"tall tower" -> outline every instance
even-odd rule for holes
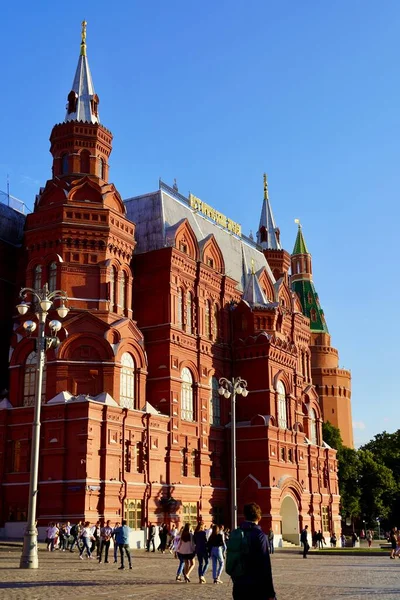
[[[86,21],[82,25],[82,34],[79,59],[72,86],[67,97],[67,109],[64,121],[54,126],[50,138],[53,160],[52,177],[36,197],[34,211],[26,220],[24,245],[27,249],[26,286],[39,289],[47,282],[50,290],[61,289],[67,292],[71,310],[65,324],[69,335],[52,359],[49,354],[47,371],[46,398],[51,399],[61,393],[82,394],[93,396],[106,392],[119,402],[119,377],[122,369],[116,349],[123,338],[130,338],[137,351],[133,362],[142,369],[139,379],[143,394],[142,401],[137,389],[135,393],[135,403],[144,402],[145,358],[142,347],[143,337],[132,322],[132,274],[130,265],[135,245],[134,237],[135,225],[126,218],[126,209],[121,197],[114,185],[108,181],[110,156],[112,148],[112,133],[99,121],[99,98],[95,91],[86,52]],[[11,371],[14,383],[14,397],[17,405],[24,404],[23,380]]]
[[[280,229],[276,227],[269,198],[267,175],[264,173],[264,195],[258,231],[257,232],[257,242],[261,247],[276,280],[278,280],[282,277],[286,279],[290,264],[290,257],[288,253],[282,249],[280,242]]]
[[[320,399],[324,419],[340,429],[343,442],[346,446],[353,447],[353,437],[351,407],[351,375],[348,370],[340,369],[338,365],[339,357],[337,349],[331,346],[331,339],[325,319],[312,278],[312,258],[307,247],[300,222],[296,220],[298,224],[298,231],[291,259],[291,287],[299,296],[304,314],[310,319],[311,339],[311,358],[312,378]]]

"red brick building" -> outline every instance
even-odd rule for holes
[[[300,529],[307,523],[311,529],[340,530],[336,454],[323,442],[321,427],[324,418],[339,425],[346,442],[351,446],[350,373],[337,369],[337,350],[333,350],[311,278],[311,260],[300,228],[292,256],[282,249],[270,206],[266,179],[257,241],[242,235],[239,225],[192,195],[187,198],[161,181],[157,191],[123,201],[114,185],[107,180],[113,134],[100,123],[99,99],[93,88],[84,39],[64,121],[53,128],[50,138],[54,172],[36,198],[34,213],[27,215],[23,237],[16,236],[6,252],[20,268],[10,273],[14,292],[24,285],[38,289],[45,284],[67,292],[70,310],[60,334],[61,346],[47,352],[43,398],[38,517],[42,526],[50,520],[110,518],[113,522],[126,515],[138,541],[142,542],[147,521],[215,520],[229,523],[229,472],[230,404],[218,395],[218,378],[240,376],[248,381],[249,395],[237,404],[238,506],[253,499],[262,505],[264,529],[273,526],[277,540],[298,541]],[[9,379],[0,383],[10,391],[0,403],[0,526],[11,532],[26,518],[31,428],[36,373],[34,340],[23,335],[22,320],[14,314],[17,294],[1,308],[4,322],[14,324],[10,341],[2,337],[3,372],[8,351]]]

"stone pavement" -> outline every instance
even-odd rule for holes
[[[169,554],[164,555],[133,551],[133,570],[119,571],[113,563],[99,565],[96,560],[79,560],[77,552],[73,553],[56,551],[51,554],[41,549],[39,554],[40,566],[36,571],[19,569],[20,548],[0,546],[0,600],[63,600],[76,598],[80,600],[93,599],[122,600],[132,598],[139,600],[231,600],[232,586],[226,573],[222,578],[225,584],[216,586],[211,583],[204,585],[198,584],[195,569],[188,584],[175,582],[175,574],[178,562]],[[326,556],[310,555],[306,561],[297,553],[282,550],[272,557],[274,580],[278,600],[366,600],[374,598],[378,600],[400,600],[400,560],[391,560],[387,557],[346,556]],[[210,574],[207,581],[212,582]]]

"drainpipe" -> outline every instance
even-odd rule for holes
[[[128,413],[128,408],[123,409],[124,414],[122,424],[122,454],[121,475],[121,479],[123,487],[123,495],[121,499],[122,509],[121,518],[121,522],[124,517],[124,510],[125,502],[127,498],[127,482],[125,474],[125,454],[126,450],[125,445],[125,433],[126,421]]]

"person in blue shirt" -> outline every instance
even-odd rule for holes
[[[115,540],[117,544],[120,551],[121,563],[119,570],[125,570],[124,561],[124,555],[125,553],[128,560],[129,565],[129,569],[132,569],[132,565],[130,552],[129,539],[129,535],[130,529],[127,525],[127,521],[122,519],[122,526],[115,529]]]

